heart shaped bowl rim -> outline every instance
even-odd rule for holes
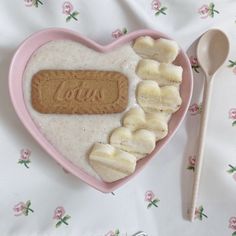
[[[64,168],[91,186],[102,192],[111,192],[124,184],[130,180],[142,170],[151,159],[166,145],[177,130],[184,118],[188,109],[192,93],[192,85],[193,83],[191,66],[188,58],[184,51],[181,49],[179,54],[174,63],[183,67],[183,81],[180,88],[180,91],[183,102],[179,110],[175,113],[173,115],[169,124],[169,130],[168,134],[165,138],[158,142],[153,152],[143,159],[138,161],[135,172],[131,175],[123,179],[110,183],[106,183],[91,176],[63,156],[57,150],[43,135],[32,119],[25,105],[22,86],[23,82],[23,74],[26,66],[31,56],[39,47],[52,40],[70,40],[81,43],[90,48],[102,53],[105,53],[132,41],[140,36],[150,36],[156,39],[161,37],[163,38],[172,39],[170,37],[156,30],[144,29],[132,32],[119,38],[113,42],[107,45],[101,45],[73,31],[59,28],[51,28],[34,33],[29,37],[19,46],[12,59],[9,71],[9,88],[11,100],[15,110],[21,121],[25,127],[34,138],[47,152],[51,156]]]

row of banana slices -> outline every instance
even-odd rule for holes
[[[104,182],[112,182],[120,179],[132,174],[135,170],[137,160],[145,157],[154,150],[157,141],[165,137],[168,133],[168,121],[172,114],[179,109],[182,101],[179,92],[179,86],[182,81],[182,67],[171,64],[175,59],[179,52],[179,47],[175,41],[160,38],[156,40],[148,36],[143,36],[136,39],[133,46],[134,51],[142,57],[136,68],[136,73],[143,80],[137,85],[136,96],[139,107],[135,107],[129,110],[124,116],[122,122],[122,126],[114,130],[110,136],[110,144],[95,143],[89,155],[89,160],[91,165]]]

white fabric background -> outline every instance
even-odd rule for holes
[[[1,0],[0,5],[0,159],[0,230],[2,236],[53,235],[103,236],[110,230],[120,229],[120,235],[131,235],[140,230],[147,232],[149,236],[195,236],[199,235],[220,236],[232,235],[233,230],[228,228],[229,217],[236,216],[236,181],[226,172],[229,164],[236,166],[236,127],[232,127],[227,113],[231,108],[236,107],[236,76],[226,63],[216,76],[213,93],[205,153],[205,159],[199,196],[198,205],[202,205],[208,218],[202,221],[196,220],[193,224],[186,220],[186,213],[190,202],[193,172],[187,169],[188,163],[188,156],[197,153],[194,149],[198,131],[198,123],[200,115],[192,116],[188,113],[184,122],[174,137],[169,143],[146,168],[146,169],[133,180],[115,192],[115,196],[101,193],[88,186],[72,175],[64,173],[61,167],[37,144],[23,127],[14,111],[9,98],[7,80],[8,69],[11,58],[19,43],[31,34],[41,29],[52,27],[63,27],[72,29],[102,44],[106,44],[114,40],[111,36],[112,32],[118,28],[126,27],[129,32],[143,28],[150,28],[159,30],[173,37],[190,55],[194,55],[194,45],[189,49],[193,42],[206,30],[213,27],[221,28],[228,34],[231,44],[229,59],[236,59],[236,2],[232,0],[222,1],[214,1],[216,8],[220,13],[213,18],[201,19],[197,11],[204,4],[210,4],[206,1],[172,0],[161,1],[167,8],[166,15],[155,16],[149,0],[122,0],[104,1],[88,0],[70,1],[79,12],[78,21],[65,22],[66,16],[62,14],[62,0],[44,0],[44,5],[37,7],[26,7],[23,0]],[[68,221],[69,225],[55,228],[56,221],[52,219],[54,210],[58,206],[62,206],[71,217]],[[19,202],[30,200],[35,213],[16,217],[12,208]],[[203,74],[194,73],[194,91],[192,103],[201,101]],[[29,170],[18,163],[21,148],[29,148],[32,152]],[[152,190],[160,200],[158,208],[153,207],[148,209],[144,197],[146,190]]]

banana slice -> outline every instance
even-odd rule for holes
[[[144,59],[140,60],[137,66],[136,71],[137,75],[143,79],[156,81],[159,85],[159,86],[174,85],[179,85],[182,81],[182,76],[183,70],[181,66],[177,66],[172,64],[160,63],[154,60],[148,59]]]
[[[156,60],[160,62],[170,63],[174,61],[176,58],[179,52],[179,47],[177,43],[175,41],[162,38],[157,39],[155,40],[149,36],[141,36],[135,40],[135,42],[133,46],[134,51],[142,57],[145,58],[150,58]]]
[[[157,82],[150,80],[147,80],[140,82],[137,89],[137,100],[139,104],[143,109],[146,112],[165,112],[172,113],[178,110],[182,102],[182,100],[180,96],[178,88],[174,86],[165,86],[160,88],[157,83]]]
[[[132,131],[135,131],[141,129],[145,129],[154,132],[157,141],[163,138],[167,135],[168,131],[168,122],[170,115],[166,113],[145,113],[141,108],[137,107],[138,108],[133,108],[128,111],[125,115],[123,119],[123,126],[128,128]]]
[[[102,179],[103,181],[108,182],[113,182],[120,179],[132,174],[134,172],[136,165],[136,157],[126,152],[120,150],[108,144],[106,144],[96,143],[93,147],[93,148],[89,155],[89,161],[91,165],[93,168]]]
[[[113,131],[110,137],[110,144],[115,147],[132,154],[139,160],[147,155],[152,152],[155,147],[155,142],[156,142],[154,133],[148,130],[142,129],[133,132],[129,129],[125,127],[119,127]]]

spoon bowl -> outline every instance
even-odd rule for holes
[[[225,33],[218,29],[212,29],[203,34],[203,35],[200,39],[197,48],[197,58],[200,65],[203,70],[207,76],[213,76],[218,69],[225,61],[228,55],[229,49],[229,41]]]

